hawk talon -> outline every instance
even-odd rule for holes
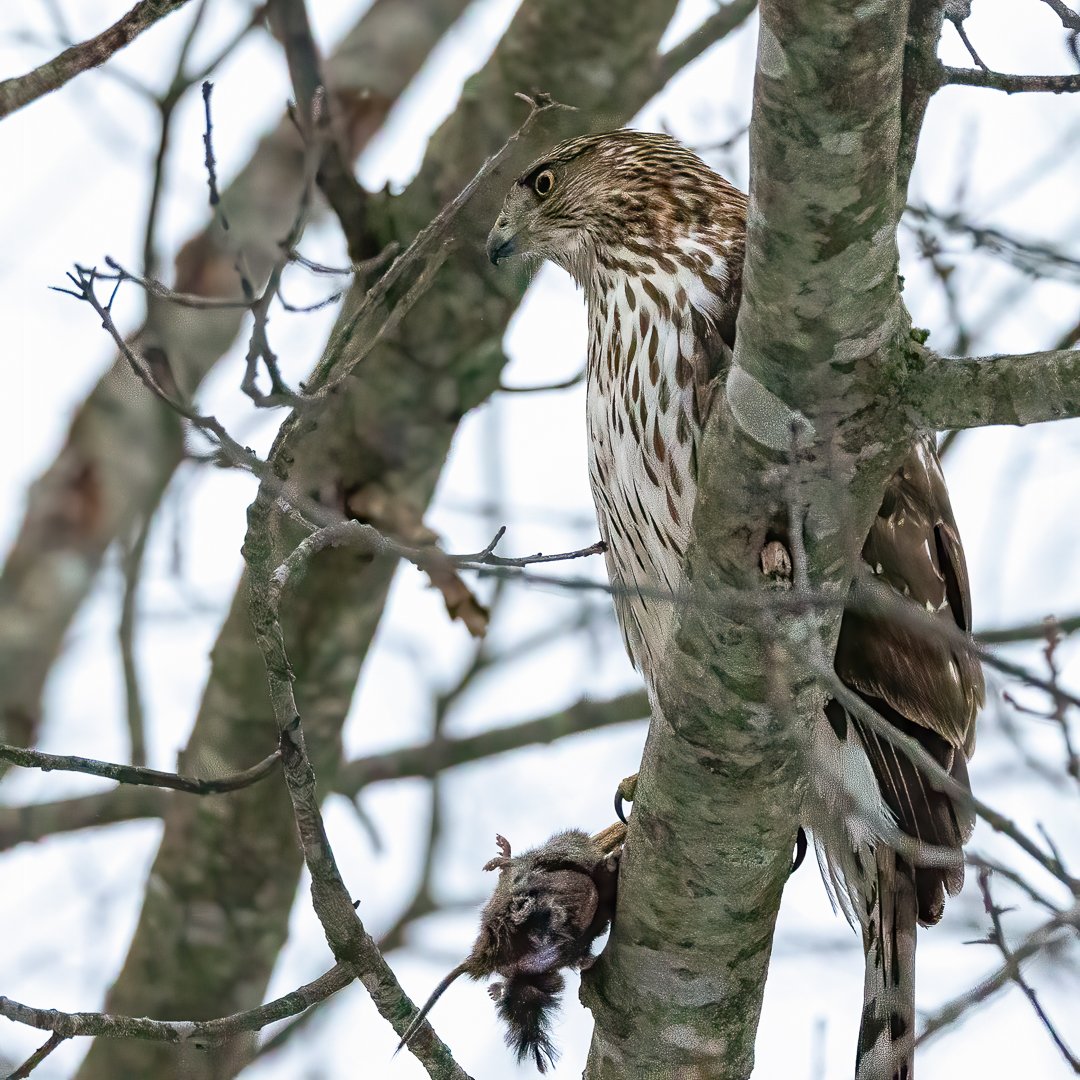
[[[638,773],[631,776],[623,779],[618,785],[614,799],[614,806],[615,812],[620,822],[627,825],[627,818],[624,814],[623,802],[634,802]]]
[[[793,861],[789,871],[789,877],[795,873],[801,865],[805,858],[808,848],[808,841],[804,829],[800,826],[798,829],[796,839],[796,849]]]

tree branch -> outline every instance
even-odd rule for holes
[[[321,133],[323,143],[317,179],[341,226],[352,262],[361,262],[375,253],[366,220],[367,194],[356,179],[352,167],[352,157],[334,102],[327,94],[321,59],[314,41],[305,5],[299,0],[271,0],[269,7],[270,15],[285,49],[302,128],[309,140]]]
[[[1010,958],[973,989],[959,995],[941,1007],[928,1018],[915,1042],[916,1046],[923,1044],[954,1024],[972,1007],[987,1000],[1015,979],[1025,961],[1051,947],[1060,940],[1063,929],[1080,930],[1080,904],[1075,904],[1072,908],[1053,917],[1026,937],[1021,943],[1011,950]]]
[[[102,1013],[67,1013],[52,1009],[37,1009],[0,995],[0,1015],[12,1021],[52,1032],[63,1039],[79,1036],[99,1036],[137,1039],[178,1044],[189,1043],[199,1048],[211,1046],[241,1032],[257,1031],[271,1023],[297,1014],[337,992],[356,979],[351,965],[339,962],[323,975],[287,994],[261,1006],[209,1021],[169,1021]]]
[[[1045,92],[1057,94],[1080,91],[1080,74],[1046,75],[1024,75],[1003,73],[975,68],[960,68],[943,65],[940,72],[940,85],[953,85],[996,89],[1009,94],[1027,92]]]
[[[995,645],[1046,639],[1048,628],[1052,628],[1065,636],[1080,630],[1080,614],[1061,619],[1049,617],[1036,623],[1023,624],[1015,626],[987,629],[977,632],[977,640],[984,645]]]
[[[42,1046],[29,1057],[26,1061],[7,1077],[7,1080],[22,1080],[30,1075],[36,1067],[66,1040],[65,1036],[54,1033],[49,1038]]]
[[[251,768],[216,779],[200,779],[142,767],[117,764],[75,756],[61,756],[0,744],[0,759],[25,768],[36,768],[45,771],[61,771],[76,772],[115,780],[122,784],[159,787],[200,795],[225,793],[242,789],[260,781],[274,771],[280,760],[280,752],[276,751]]]
[[[1076,31],[1080,31],[1080,15],[1071,9],[1061,0],[1043,0],[1043,2],[1049,6],[1059,18],[1066,29]]]
[[[352,760],[341,764],[330,784],[332,790],[353,799],[371,784],[411,777],[431,777],[461,765],[471,764],[533,745],[551,743],[564,737],[647,718],[650,709],[643,690],[603,701],[581,700],[556,713],[467,736],[432,739],[426,742]],[[133,786],[126,780],[117,789],[63,800],[19,806],[0,806],[0,853],[22,843],[39,841],[51,836],[135,820],[166,817],[170,807],[167,785]],[[223,784],[219,781],[191,780],[196,784]],[[131,771],[130,766],[101,765]],[[16,748],[20,756],[32,753]],[[26,767],[35,767],[30,757]],[[107,775],[95,770],[91,775]]]
[[[189,0],[139,0],[132,9],[113,25],[95,37],[71,47],[27,74],[0,82],[0,120],[35,100],[59,88],[81,73],[104,63],[148,28],[186,4]]]
[[[469,736],[436,738],[424,744],[357,759],[344,765],[334,783],[334,790],[351,797],[371,783],[408,777],[434,777],[449,768],[478,761],[530,745],[549,743],[569,735],[644,719],[649,715],[648,699],[643,690],[604,701],[581,700],[556,713],[519,724],[492,729]]]
[[[916,350],[920,365],[902,388],[903,399],[928,429],[938,430],[996,425],[1023,425],[1080,416],[1080,350],[1071,349],[1013,355],[967,358],[945,358],[926,350]]]
[[[130,821],[164,817],[168,811],[170,796],[165,788],[123,785],[116,788],[98,793],[61,800],[20,806],[0,806],[0,853],[19,844],[37,842],[53,836]]]
[[[323,824],[312,764],[308,756],[299,713],[292,689],[293,678],[280,620],[281,588],[273,571],[272,526],[269,516],[274,502],[263,484],[248,512],[249,526],[243,549],[248,569],[249,599],[252,625],[265,662],[270,700],[279,732],[284,771],[306,866],[311,874],[311,902],[336,959],[347,962],[368,990],[378,1010],[402,1036],[416,1010],[361,921],[345,887]],[[469,1080],[430,1025],[423,1025],[409,1049],[420,1060],[434,1080]]]
[[[721,6],[684,39],[658,57],[655,88],[656,93],[677,73],[696,59],[710,47],[726,37],[746,21],[757,7],[757,0],[731,0]]]
[[[997,946],[1007,966],[1013,966],[1013,980],[1028,1000],[1041,1023],[1074,1073],[1080,1076],[1080,1061],[1059,1033],[1038,999],[1034,989],[1024,976],[1021,967],[1014,960],[1014,955],[1008,944],[1001,916],[1009,909],[1002,909],[993,898],[990,887],[991,872],[985,867],[979,870],[978,881],[985,908],[991,919],[992,930],[988,937],[988,942]],[[1076,927],[1080,930],[1080,919]]]

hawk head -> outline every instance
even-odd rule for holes
[[[743,233],[746,198],[686,148],[668,136],[624,130],[566,140],[529,166],[512,186],[487,241],[487,252],[493,264],[512,255],[527,255],[554,260],[585,287],[597,267],[629,269],[635,260],[656,260],[679,250],[679,240],[693,239],[713,247]]]

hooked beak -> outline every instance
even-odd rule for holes
[[[514,253],[516,236],[508,219],[501,216],[487,237],[486,250],[491,263],[497,266],[500,260],[509,257]]]

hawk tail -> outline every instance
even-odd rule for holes
[[[914,982],[918,905],[913,868],[886,845],[878,844],[875,852],[876,876],[864,893],[863,932],[865,956],[864,996],[855,1072],[856,1080],[913,1080]]]

